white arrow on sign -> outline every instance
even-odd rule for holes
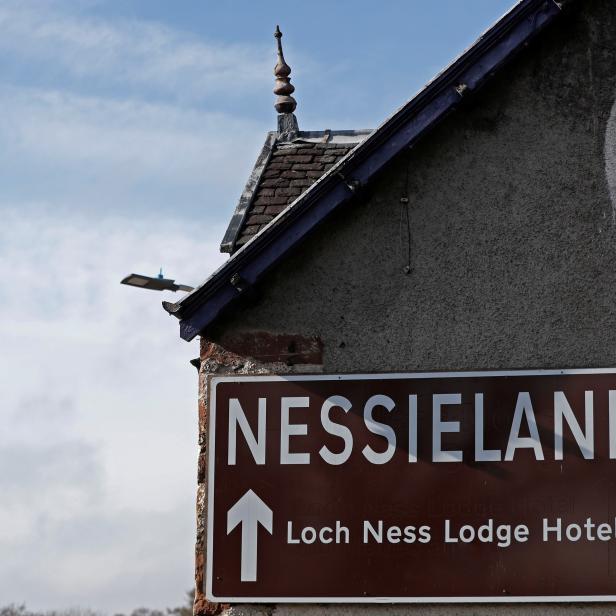
[[[237,525],[242,524],[241,549],[241,581],[257,581],[257,542],[258,524],[261,524],[271,535],[273,531],[273,512],[252,490],[248,490],[227,513],[227,534],[231,533]]]

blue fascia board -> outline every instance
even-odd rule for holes
[[[472,47],[414,98],[396,113],[287,209],[279,218],[233,256],[200,287],[177,304],[165,306],[167,310],[180,318],[180,336],[186,340],[191,340],[216,320],[243,292],[230,282],[235,274],[242,282],[242,288],[253,286],[295,246],[308,235],[336,209],[354,196],[348,182],[357,181],[364,186],[396,156],[405,149],[410,147],[454,110],[463,97],[479,88],[499,68],[560,13],[560,6],[553,0],[522,0]]]

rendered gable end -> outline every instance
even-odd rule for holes
[[[333,371],[542,367],[546,365],[611,365],[616,358],[616,241],[613,209],[606,176],[605,138],[608,120],[616,97],[616,6],[607,0],[594,0],[569,14],[464,108],[460,109],[427,139],[401,158],[360,198],[341,211],[264,280],[255,296],[249,298],[208,332],[208,339],[219,340],[227,333],[252,330],[318,336],[324,343],[324,370]],[[406,273],[409,250],[411,271]]]
[[[204,330],[235,303],[239,295],[259,282],[268,271],[286,258],[290,251],[317,229],[333,212],[356,196],[359,190],[368,186],[395,158],[429,134],[445,118],[475,93],[560,15],[562,3],[551,0],[522,0],[480,37],[477,42],[328,171],[250,241],[189,295],[175,303],[163,302],[165,309],[180,320],[180,336],[189,340]]]
[[[429,370],[464,370],[616,366],[616,232],[614,194],[616,181],[616,7],[612,0],[591,0],[577,5],[478,94],[411,150],[396,160],[367,190],[341,208],[260,281],[257,289],[212,325],[202,340],[201,427],[205,430],[207,374],[324,371],[330,373]],[[541,614],[610,614],[613,605],[527,605],[467,606],[237,606],[226,610],[230,614],[425,614],[436,615]],[[540,575],[529,562],[528,575]],[[204,601],[196,612],[205,613]]]

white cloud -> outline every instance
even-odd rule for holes
[[[175,211],[179,214],[209,209],[215,215],[229,217],[241,188],[241,180],[248,176],[266,129],[252,121],[223,114],[135,100],[117,100],[71,94],[67,92],[0,86],[0,104],[3,110],[0,120],[0,143],[4,151],[12,153],[4,162],[6,177],[4,192],[13,189],[20,197],[53,199],[82,207],[104,206],[114,211],[141,204],[141,209]]]
[[[101,469],[96,448],[89,443],[78,440],[61,439],[38,445],[34,445],[12,437],[9,442],[0,446],[0,468],[13,470],[0,474],[0,491],[3,496],[0,506],[0,547],[23,547],[19,544],[30,542],[37,531],[37,526],[44,522],[57,522],[70,521],[100,504]],[[9,440],[6,434],[3,440]]]
[[[165,295],[119,285],[120,278],[131,271],[155,273],[161,262],[170,276],[189,284],[199,282],[223,260],[215,248],[223,229],[204,230],[164,219],[146,229],[115,217],[56,219],[51,208],[28,206],[29,216],[9,204],[2,204],[3,224],[0,228],[0,270],[8,276],[0,292],[1,388],[0,498],[0,595],[6,601],[25,601],[33,608],[48,608],[79,604],[107,610],[129,610],[140,604],[159,606],[176,603],[191,584],[196,453],[196,370],[187,362],[198,354],[197,344],[179,341],[177,321],[164,313],[160,304]]]
[[[34,610],[80,605],[111,612],[131,610],[139,605],[176,606],[192,583],[197,442],[197,373],[188,361],[198,355],[197,343],[180,342],[177,321],[163,312],[160,301],[177,297],[121,286],[118,281],[130,271],[155,274],[162,264],[167,275],[187,284],[198,284],[223,261],[217,245],[269,127],[229,108],[246,108],[246,94],[267,90],[266,106],[271,103],[272,48],[202,42],[185,33],[155,23],[87,18],[74,9],[74,2],[0,2],[0,52],[14,82],[0,83],[0,214],[0,269],[5,281],[0,287],[0,425],[0,596],[3,602],[24,601]],[[15,77],[17,66],[24,67],[24,76]]]
[[[227,96],[242,96],[255,90],[272,69],[272,46],[259,47],[239,44],[206,43],[186,32],[175,30],[158,23],[124,19],[111,22],[103,19],[71,14],[53,5],[36,2],[9,2],[0,5],[0,25],[3,35],[0,39],[0,52],[13,54],[27,61],[48,63],[53,58],[53,71],[62,70],[73,77],[102,80],[107,84],[116,84],[125,87],[149,88],[181,98],[194,99],[223,93]]]
[[[4,197],[18,201],[52,201],[64,212],[78,207],[92,211],[99,209],[136,216],[157,212],[191,217],[206,214],[215,220],[229,219],[268,130],[275,128],[272,88],[272,69],[275,59],[273,38],[262,46],[203,41],[190,33],[155,22],[132,19],[92,17],[73,2],[37,2],[30,0],[6,0],[0,3],[0,52],[5,70],[0,89],[0,163]],[[320,76],[332,67],[319,67],[309,58],[293,52],[295,62],[304,74]]]

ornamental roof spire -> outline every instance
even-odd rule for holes
[[[291,69],[284,59],[281,40],[282,34],[277,24],[274,35],[277,40],[278,56],[278,61],[274,69],[274,74],[276,79],[273,91],[277,96],[274,106],[279,114],[291,114],[296,109],[297,103],[295,99],[290,95],[296,90],[290,82],[290,77]]]

